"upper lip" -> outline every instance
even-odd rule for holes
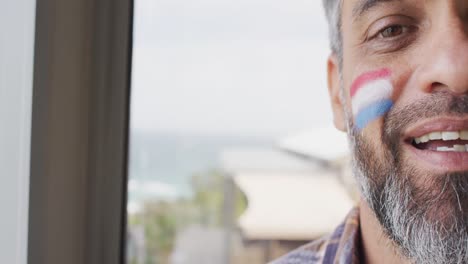
[[[468,117],[459,118],[451,117],[438,117],[440,118],[428,119],[424,120],[416,124],[409,127],[404,134],[406,139],[411,139],[420,137],[433,132],[451,131],[455,131],[468,130]]]

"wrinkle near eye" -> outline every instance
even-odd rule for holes
[[[409,18],[385,18],[376,22],[376,23],[372,25],[368,35],[369,35],[368,39],[360,46],[367,49],[374,54],[379,53],[385,54],[402,50],[410,45],[418,39],[418,26],[413,23]]]
[[[390,0],[388,1],[376,1],[373,3],[371,8],[366,8],[365,12],[359,13],[359,17],[354,17],[355,14],[348,13],[348,18],[351,18],[353,31],[359,34],[354,34],[354,42],[359,41],[361,44],[367,40],[372,36],[376,35],[378,31],[384,28],[383,26],[377,27],[374,25],[379,21],[384,19],[386,20],[390,18],[394,19],[396,17],[403,20],[396,19],[391,23],[387,23],[386,27],[392,24],[397,25],[415,25],[424,18],[425,8],[421,9],[421,6],[424,6],[426,0]],[[363,1],[355,1],[358,2],[365,2]]]

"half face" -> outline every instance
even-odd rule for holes
[[[468,1],[406,0],[385,1],[367,0],[343,1],[342,21],[343,47],[343,59],[342,78],[348,104],[344,105],[351,118],[352,127],[374,144],[374,148],[378,150],[384,142],[380,141],[384,131],[385,118],[391,113],[406,109],[407,116],[393,116],[406,124],[399,126],[399,131],[391,131],[400,133],[399,144],[404,161],[421,170],[443,173],[461,171],[468,171],[468,118],[466,114],[466,97],[468,93],[468,36],[466,30],[468,26]]]
[[[468,1],[463,0],[345,0],[342,7],[343,63],[341,69],[333,56],[329,63],[329,78],[336,123],[338,127],[347,127],[354,149],[356,173],[362,185],[363,194],[389,235],[408,252],[417,245],[418,241],[407,241],[412,235],[421,238],[421,234],[434,232],[440,239],[442,230],[455,239],[468,241]],[[430,254],[431,249],[426,245],[426,252],[419,252],[432,258],[431,263],[437,263],[435,256]],[[344,89],[344,101],[339,97],[340,89]],[[467,234],[464,238],[456,236],[455,232]],[[458,244],[454,242],[440,241],[447,245]],[[449,256],[448,251],[440,255]],[[441,263],[449,260],[440,258]],[[426,226],[422,231],[418,226]]]
[[[372,142],[373,148],[381,159],[385,159],[382,147],[389,143],[397,144],[403,162],[427,173],[443,173],[468,171],[468,117],[467,112],[468,76],[468,1],[386,0],[353,0],[343,1],[342,14],[343,57],[342,82],[335,81],[332,89],[339,90],[343,85],[346,103],[342,105],[350,118],[351,128],[368,141]],[[386,121],[389,116],[396,118],[398,127],[385,127]],[[390,137],[399,142],[383,142],[385,128],[391,133]]]

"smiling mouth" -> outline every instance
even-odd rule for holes
[[[468,171],[468,118],[460,119],[440,118],[433,120],[427,120],[420,124],[409,129],[406,134],[405,145],[409,154],[416,159],[411,159],[422,167],[427,168],[433,171],[443,172]]]
[[[412,138],[411,141],[412,146],[420,150],[423,150],[439,152],[468,152],[468,128],[467,130],[453,131],[439,131],[431,132],[419,137]]]

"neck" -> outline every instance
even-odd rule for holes
[[[383,228],[376,218],[374,213],[363,199],[361,199],[360,204],[360,211],[359,209],[360,217],[363,256],[366,264],[373,264],[380,263],[378,264],[411,263],[406,259],[399,254],[395,245],[384,232]]]

